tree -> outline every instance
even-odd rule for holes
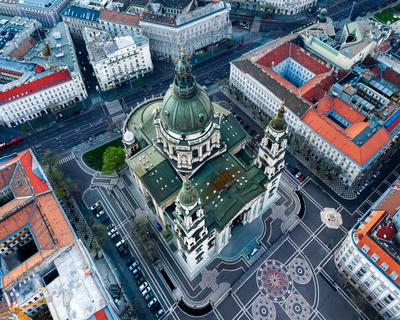
[[[110,174],[121,167],[124,163],[125,157],[125,153],[123,149],[124,148],[111,146],[107,148],[103,154],[103,164],[102,171],[107,174]]]
[[[50,174],[54,169],[58,168],[57,167],[57,163],[59,155],[58,154],[54,149],[47,149],[44,154],[43,157],[43,163],[48,166],[48,170]]]
[[[106,227],[102,224],[97,223],[92,227],[93,239],[93,240],[97,242],[97,244],[104,247],[104,246],[108,244],[107,240],[108,240]]]
[[[156,245],[154,239],[154,234],[149,225],[147,219],[143,216],[137,216],[134,221],[134,224],[131,231],[132,237],[138,240],[137,243],[139,246],[143,246],[144,250],[141,251],[145,260],[149,263],[152,263],[157,260]]]

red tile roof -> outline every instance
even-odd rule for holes
[[[21,60],[37,43],[37,42],[34,38],[30,36],[21,44],[13,51],[11,52],[10,57],[17,60]]]
[[[53,193],[42,176],[37,160],[33,156],[30,150],[22,152],[0,164],[0,177],[7,178],[8,172],[15,172],[9,183],[16,188],[15,199],[4,205],[0,209],[0,241],[6,238],[25,227],[29,227],[40,251],[12,270],[3,277],[3,285],[6,287],[30,268],[40,263],[53,252],[59,248],[66,247],[74,243],[75,239],[74,235],[66,218]],[[26,197],[28,191],[32,192],[33,189],[34,193],[31,198]],[[36,197],[34,202],[32,197]]]
[[[394,71],[393,69],[387,68],[383,73],[383,77],[385,80],[394,84],[398,87],[400,87],[400,74]]]
[[[365,220],[362,223],[359,228],[354,231],[358,237],[359,241],[358,240],[357,245],[361,250],[365,244],[369,247],[369,251],[366,253],[370,258],[375,252],[380,258],[374,263],[378,266],[382,265],[382,263],[386,263],[388,266],[388,270],[384,271],[388,276],[394,271],[398,275],[400,275],[400,267],[399,263],[378,244],[370,235],[371,232],[377,224],[381,222],[382,220],[387,214],[385,210],[375,210],[374,215],[370,214],[369,216],[369,221]],[[400,285],[400,276],[395,280],[394,280],[397,285]]]
[[[304,115],[302,119],[308,126],[319,134],[323,138],[341,152],[349,157],[359,165],[361,166],[368,162],[386,143],[390,141],[390,137],[386,130],[382,128],[373,135],[361,146],[358,145],[351,140],[366,127],[365,121],[365,116],[353,109],[340,99],[325,98],[321,101],[316,109],[311,109]],[[327,117],[328,110],[333,110],[352,124],[346,131]]]
[[[297,45],[291,42],[287,42],[273,49],[257,61],[257,63],[266,67],[272,67],[277,65],[281,62],[290,57],[306,68],[312,72],[317,75],[319,74],[328,72],[331,69],[313,57]]]
[[[68,81],[72,79],[70,74],[68,70],[63,71],[59,71],[24,84],[12,88],[4,92],[0,92],[0,105],[7,104],[22,97],[42,91]]]
[[[94,316],[96,320],[108,320],[108,318],[104,310],[104,309],[97,311],[94,315]]]
[[[140,16],[137,16],[123,13],[104,9],[100,11],[100,19],[117,23],[125,25],[135,26],[139,24],[140,18]]]

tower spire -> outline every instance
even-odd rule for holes
[[[184,48],[181,48],[178,60],[175,65],[174,91],[177,96],[183,98],[189,98],[195,95],[196,91],[196,82],[194,77],[192,74],[191,65],[189,61],[190,59],[190,55],[186,55]]]
[[[284,102],[283,102],[278,110],[278,112],[271,120],[269,124],[269,125],[272,129],[276,131],[281,132],[285,131],[287,127],[287,124],[284,117],[285,111]]]
[[[178,195],[178,199],[181,204],[185,206],[190,206],[194,204],[198,201],[198,194],[196,190],[193,186],[190,180],[187,176],[184,176],[183,181],[182,187]]]

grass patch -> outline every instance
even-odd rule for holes
[[[173,235],[171,231],[167,229],[164,229],[162,232],[162,234],[167,242],[173,238]]]
[[[111,146],[118,147],[124,147],[120,138],[119,138],[100,146],[85,153],[82,158],[86,165],[93,169],[97,171],[101,171],[103,167],[103,154],[107,148]]]
[[[379,21],[385,24],[388,22],[391,23],[393,23],[399,20],[400,18],[400,9],[398,5],[397,7],[393,8],[389,8],[382,11],[376,14],[375,15],[374,17]]]

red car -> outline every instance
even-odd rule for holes
[[[305,180],[305,177],[302,173],[298,178],[299,181],[302,182]]]

